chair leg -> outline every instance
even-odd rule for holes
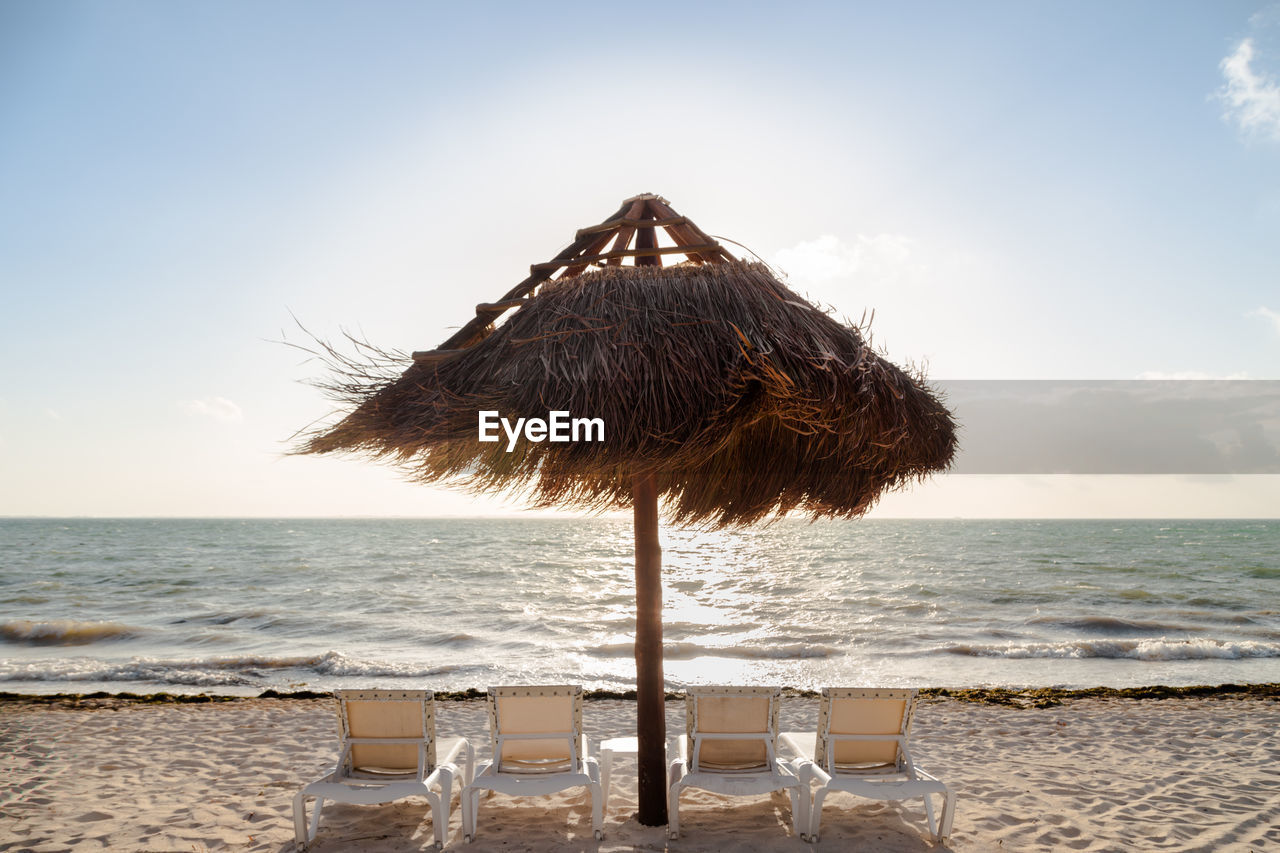
[[[479,803],[479,790],[471,787],[465,787],[460,795],[464,843],[469,843],[475,838],[476,814]]]
[[[807,815],[802,813],[801,793],[798,787],[787,788],[789,794],[792,813],[793,834],[803,840],[807,840],[808,830],[808,824]]]
[[[809,840],[813,842],[818,842],[820,835],[820,825],[822,805],[828,790],[824,787],[819,787],[813,796],[813,801],[811,807]]]
[[[793,805],[798,799],[799,805],[798,811],[794,813],[793,820],[797,825],[796,833],[801,839],[806,841],[810,840],[811,825],[811,817],[813,804],[811,784],[814,766],[812,762],[804,759],[797,759],[792,768],[800,783],[795,790]]]
[[[955,810],[955,794],[949,788],[944,795],[943,809],[939,820],[938,843],[945,845],[949,842]]]
[[[464,768],[463,781],[464,786],[469,785],[474,781],[475,769],[475,750],[468,741],[464,746],[464,758],[465,764]]]
[[[453,787],[455,776],[456,768],[445,766],[440,769],[439,774],[442,801],[447,809],[451,803]]]
[[[925,812],[930,833],[935,840],[939,837],[939,828],[935,817],[930,793],[923,794]]]
[[[304,849],[309,841],[306,825],[307,818],[306,811],[306,794],[300,790],[293,800],[293,818],[295,833],[295,840],[299,850]]]
[[[295,840],[299,850],[305,849],[316,837],[324,798],[315,796],[312,814],[309,825],[306,812],[306,800],[311,796],[301,791],[295,796],[293,813],[295,832]]]
[[[596,840],[603,840],[603,821],[604,803],[601,784],[598,780],[587,786],[588,796],[592,811],[592,821],[593,835]]]
[[[449,807],[448,792],[442,797],[438,797],[434,794],[428,794],[426,801],[431,805],[431,833],[435,840],[435,849],[444,850],[444,833],[448,830],[449,820]],[[443,785],[445,792],[450,788],[449,781],[445,779]]]
[[[668,837],[673,840],[679,838],[679,795],[680,789],[679,778],[671,784],[669,789],[668,800]]]
[[[445,843],[452,804],[452,798],[453,784],[456,768],[451,766],[441,766],[439,773],[439,781],[441,792],[440,796],[442,819],[437,821],[438,830],[436,834],[436,840],[438,849],[442,848]]]
[[[611,784],[613,752],[610,748],[606,750],[601,750],[599,757],[599,764],[601,780],[602,795],[604,802],[605,809],[607,810]]]

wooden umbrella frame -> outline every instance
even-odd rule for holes
[[[477,304],[475,317],[434,350],[413,352],[414,362],[427,362],[449,357],[483,339],[492,325],[509,311],[520,308],[542,284],[552,280],[561,281],[578,275],[593,265],[618,266],[628,257],[638,266],[661,266],[663,257],[682,255],[691,263],[731,263],[737,260],[689,219],[674,212],[666,200],[656,194],[641,194],[625,201],[614,214],[599,224],[578,230],[574,241],[551,260],[530,266],[530,275],[496,301]],[[657,246],[657,228],[662,228],[674,246]]]

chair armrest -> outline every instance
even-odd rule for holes
[[[339,775],[347,765],[351,754],[351,743],[345,742],[332,772],[332,775]]]
[[[669,761],[667,771],[667,783],[668,789],[683,778],[688,772],[687,738],[682,735],[678,737],[674,749],[675,757]]]
[[[817,766],[811,759],[800,757],[781,760],[780,764],[789,769],[792,773],[798,777],[805,786],[808,786],[811,780],[815,779],[819,770]]]
[[[803,758],[808,759],[804,752],[795,739],[795,733],[791,732],[783,732],[778,735],[777,743],[793,758]]]
[[[820,787],[825,786],[832,781],[832,776],[815,763],[809,760],[805,769],[809,776],[809,778],[817,781]]]
[[[454,779],[463,777],[456,765],[451,762],[442,762],[437,764],[430,774],[424,779],[424,783],[429,787],[433,785],[438,785],[442,786],[447,781],[451,787]]]
[[[438,764],[452,763],[456,764],[459,756],[471,750],[471,746],[468,739],[463,737],[449,738],[442,738],[437,741],[438,745],[448,741],[452,741],[449,749],[442,754],[438,756]]]
[[[917,777],[923,779],[940,783],[946,787],[951,788],[945,782],[934,775],[915,766],[914,772]]]

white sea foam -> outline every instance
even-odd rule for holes
[[[284,670],[298,670],[315,675],[344,678],[353,677],[378,678],[425,678],[443,675],[454,668],[446,666],[425,667],[410,663],[360,661],[348,658],[335,651],[320,655],[291,657],[236,656],[186,660],[164,660],[138,657],[120,663],[86,658],[66,658],[23,662],[0,659],[0,681],[103,682],[153,682],[159,684],[202,686],[256,685],[272,681],[272,673]]]
[[[1049,643],[1011,643],[1003,645],[955,644],[938,650],[945,653],[983,657],[1018,659],[1041,658],[1076,659],[1091,658],[1127,659],[1147,661],[1236,660],[1280,657],[1280,643],[1248,641],[1227,641],[1211,639],[1178,639],[1157,638],[1134,640],[1080,640]]]

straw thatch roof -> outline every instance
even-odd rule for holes
[[[949,466],[956,446],[953,418],[925,384],[872,352],[859,330],[836,321],[789,290],[762,264],[737,262],[715,242],[652,196],[630,200],[610,221],[625,223],[612,230],[579,232],[576,252],[556,259],[568,275],[537,281],[517,297],[478,306],[478,319],[450,339],[454,347],[421,354],[396,378],[380,378],[347,361],[328,386],[354,407],[338,424],[310,435],[299,449],[303,453],[358,452],[396,463],[416,481],[462,485],[475,491],[526,490],[532,504],[600,509],[630,506],[633,476],[652,473],[668,514],[677,521],[741,525],[796,509],[816,517],[864,514],[882,492]],[[546,418],[551,410],[605,421],[605,441],[565,443],[520,441],[510,453],[506,437],[492,443],[478,442],[478,411],[495,410],[505,418]],[[689,260],[677,266],[622,266],[600,252],[609,239],[628,254],[627,222],[660,226],[675,219],[673,242]],[[637,238],[640,259],[675,254]],[[593,256],[606,267],[586,273],[571,261]],[[492,325],[494,311],[515,309],[503,325]]]

